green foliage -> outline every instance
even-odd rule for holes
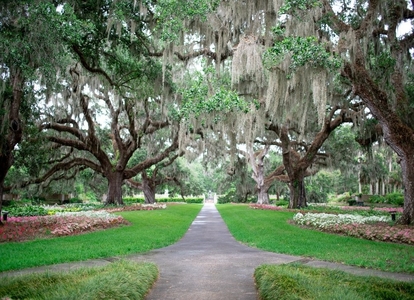
[[[161,38],[166,41],[176,40],[180,35],[181,32],[186,30],[184,22],[186,19],[193,18],[198,18],[205,22],[207,16],[216,9],[220,1],[216,0],[199,0],[191,1],[179,0],[175,1],[165,0],[156,1],[155,10],[155,16],[157,19],[157,29],[161,34]]]
[[[225,195],[219,196],[217,200],[218,204],[233,203],[237,203],[238,201],[238,197],[236,197],[235,189],[230,189]]]
[[[149,263],[137,263],[123,260],[114,262],[102,267],[88,268],[84,268],[63,273],[51,272],[4,278],[0,284],[0,295],[1,299],[8,299],[8,297],[15,299],[124,299],[143,299],[157,278],[158,272],[156,265]]]
[[[83,203],[83,200],[79,198],[75,197],[74,198],[70,198],[69,201],[69,203],[76,204],[74,203],[78,204]]]
[[[354,199],[351,199],[347,200],[347,201],[350,207],[351,206],[355,206],[357,201]]]
[[[309,267],[298,264],[291,264],[289,265],[262,265],[256,268],[254,275],[260,298],[264,300],[269,299],[341,299],[345,300],[364,299],[411,299],[414,292],[414,284],[410,283],[393,281],[377,277],[364,277],[352,275],[341,271]]]
[[[307,192],[307,201],[310,203],[326,203],[328,198],[328,197],[327,193],[317,189],[309,189]]]
[[[203,203],[204,199],[205,198],[199,197],[185,197],[184,199],[180,197],[166,197],[164,198],[156,198],[156,201],[162,203],[176,202],[195,203],[199,203],[197,204]]]
[[[319,43],[317,38],[313,36],[307,37],[285,37],[280,41],[276,41],[272,47],[267,50],[264,55],[264,64],[270,68],[279,64],[284,59],[287,54],[291,54],[291,62],[290,69],[292,73],[298,68],[306,64],[310,64],[313,68],[322,67],[329,69],[331,71],[337,71],[342,65],[342,61],[340,57],[332,54],[326,50],[326,45]],[[280,27],[276,27],[274,30],[275,34],[280,34]]]
[[[327,202],[328,197],[328,193],[334,192],[335,186],[340,176],[340,172],[333,172],[322,170],[316,174],[312,176],[305,179],[306,188],[307,192],[307,196],[308,202],[313,203],[323,203]]]
[[[321,2],[317,0],[286,0],[281,8],[280,7],[279,13],[281,14],[294,13],[299,10],[307,10],[321,5]]]
[[[230,187],[225,194],[218,197],[217,201],[219,204],[232,203],[250,203],[255,202],[257,201],[257,197],[256,195],[252,195],[249,193],[242,195],[239,190],[234,187]]]
[[[145,198],[143,197],[124,197],[122,198],[125,205],[127,205],[135,203],[143,203],[145,202]]]
[[[396,64],[396,60],[392,57],[390,52],[388,51],[383,51],[375,56],[373,52],[372,54],[370,63],[375,75],[376,74],[381,75],[378,79],[379,81],[381,78],[387,78],[394,70]]]
[[[289,201],[285,200],[278,200],[280,201],[276,201],[275,204],[276,206],[283,207],[287,207],[289,205]]]
[[[203,203],[204,199],[199,197],[186,197],[185,200],[186,203],[193,203],[198,204]]]
[[[62,10],[58,11],[52,2],[47,1],[37,2],[25,1],[17,2],[17,1],[3,8],[11,13],[11,17],[2,19],[2,26],[0,32],[0,37],[3,42],[0,47],[2,54],[2,59],[9,67],[18,66],[23,72],[26,79],[43,74],[42,80],[48,85],[52,83],[56,76],[56,71],[60,68],[65,69],[67,62],[66,56],[67,52],[62,39],[67,39],[73,41],[79,40],[86,28],[90,28],[91,24],[84,22],[80,22],[74,17],[73,12],[70,6],[66,4],[62,6]],[[22,10],[26,10],[23,15]]]
[[[178,118],[188,119],[192,117],[198,118],[202,117],[211,119],[211,114],[216,113],[213,122],[216,123],[225,118],[225,115],[232,112],[247,113],[251,108],[251,104],[238,95],[236,91],[230,89],[228,81],[224,83],[222,78],[218,78],[215,74],[215,70],[211,67],[204,67],[203,72],[197,72],[193,74],[189,86],[184,87],[181,91],[183,99],[180,109],[174,113],[175,117]],[[254,104],[257,108],[259,104],[255,100]]]
[[[48,214],[46,209],[40,206],[30,205],[25,205],[23,206],[16,206],[8,207],[9,215],[15,217],[40,216],[43,216]]]
[[[345,193],[343,194],[342,194],[337,197],[336,197],[335,201],[338,202],[346,202],[350,200],[351,198],[351,197],[350,193]]]
[[[404,202],[404,197],[402,193],[391,193],[384,196],[376,195],[371,196],[369,200],[373,203],[392,204],[392,205],[403,206]]]

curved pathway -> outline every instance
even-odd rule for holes
[[[175,244],[143,254],[131,255],[124,257],[131,260],[153,262],[158,265],[160,272],[160,277],[147,297],[146,300],[216,300],[220,299],[233,300],[250,300],[257,299],[253,276],[254,270],[257,266],[264,263],[277,264],[298,262],[315,267],[323,267],[342,270],[356,275],[377,276],[403,281],[414,282],[414,275],[397,273],[391,273],[308,259],[301,257],[279,254],[248,247],[238,242],[232,237],[214,204],[205,204],[183,238]],[[119,258],[109,258],[105,259],[98,259],[81,262],[69,263],[0,273],[0,277],[28,273],[39,272],[47,270],[58,271],[63,271],[80,267],[105,265]]]

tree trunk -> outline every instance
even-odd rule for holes
[[[0,123],[6,124],[3,128],[0,128],[0,135],[2,135],[0,146],[0,224],[1,222],[1,215],[3,196],[4,180],[9,170],[13,163],[14,158],[13,154],[14,148],[21,140],[22,136],[22,123],[19,117],[20,108],[23,97],[23,86],[24,82],[20,69],[15,70],[11,69],[12,95],[4,96],[6,98],[1,99],[2,107],[0,107],[0,111],[3,110],[7,113],[0,119]],[[3,119],[9,119],[5,122]]]
[[[398,223],[403,224],[414,224],[414,158],[412,155],[408,155],[402,158],[400,163],[401,165],[403,179],[404,191],[404,205],[403,214]]]
[[[402,87],[402,81],[394,82],[395,86],[401,88],[396,100],[398,105],[395,111],[390,103],[388,95],[374,82],[362,64],[349,64],[345,66],[343,75],[351,80],[353,84],[355,95],[360,96],[363,101],[378,120],[382,130],[385,142],[392,148],[399,157],[402,170],[404,189],[404,208],[403,215],[398,222],[401,224],[414,224],[414,160],[413,156],[414,150],[414,144],[413,140],[414,130],[405,123],[404,119],[399,113],[403,112],[406,101],[406,95]]]
[[[297,208],[306,207],[307,205],[307,201],[306,197],[305,186],[303,178],[301,179],[297,178],[289,182],[290,196],[289,208]]]
[[[106,202],[105,204],[107,205],[112,204],[118,205],[122,205],[124,204],[122,198],[122,184],[124,179],[123,172],[121,172],[115,171],[106,176],[108,181],[108,190]]]
[[[150,204],[156,203],[155,202],[155,188],[150,184],[148,180],[144,179],[144,177],[143,176],[142,185],[142,190],[144,194],[145,199],[145,203]]]
[[[260,204],[269,204],[269,199],[268,190],[263,186],[261,186],[258,190],[258,194],[257,203]]]

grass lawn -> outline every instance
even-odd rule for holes
[[[89,268],[85,268],[63,273],[48,272],[15,277],[3,278],[0,283],[0,299],[46,299],[50,300],[57,299],[81,299],[85,300],[100,299],[143,299],[157,278],[158,274],[158,269],[154,264],[148,263],[136,263],[124,261],[118,261],[103,267]]]
[[[183,236],[202,207],[198,204],[188,204],[184,205],[169,205],[167,209],[163,210],[135,211],[118,213],[133,224],[129,226],[125,226],[79,235],[15,243],[0,243],[0,271],[13,270],[45,265],[99,258],[146,252],[150,250],[167,246],[176,242]]]
[[[291,265],[263,265],[255,270],[255,279],[260,299],[264,300],[307,299],[330,300],[334,299],[347,300],[382,299],[395,299],[404,300],[414,299],[414,283],[396,282],[384,279],[373,277],[363,277],[351,275],[340,271],[313,268],[301,265],[289,264]]]
[[[238,205],[226,204],[216,206],[232,234],[237,240],[250,246],[273,252],[309,257],[327,261],[337,262],[357,266],[378,269],[384,271],[414,273],[414,246],[373,241],[326,233],[308,229],[304,229],[286,222],[293,217],[294,213],[290,212],[263,210],[254,210],[245,205]]]

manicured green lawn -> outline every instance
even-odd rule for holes
[[[130,226],[126,226],[74,236],[63,237],[15,243],[6,243],[0,244],[0,271],[26,268],[30,267],[99,258],[146,252],[150,250],[167,246],[176,242],[183,236],[202,207],[198,204],[188,204],[184,205],[171,205],[164,210],[122,212],[118,213],[133,224]]]
[[[398,282],[380,278],[372,277],[363,277],[351,275],[341,271],[315,268],[300,265],[290,264],[288,265],[263,265],[255,270],[255,279],[260,299],[265,300],[270,300],[277,299],[281,300],[294,299],[307,299],[330,300],[334,299],[347,300],[382,299],[389,299],[410,300],[414,299],[414,283]]]
[[[47,300],[76,299],[89,300],[96,299],[143,299],[157,278],[158,274],[158,269],[153,263],[134,263],[130,261],[118,261],[103,267],[87,268],[61,273],[49,273],[47,272],[22,276],[16,276],[2,278],[0,282],[0,299],[49,299]]]
[[[237,240],[250,246],[273,252],[302,256],[363,267],[379,269],[384,271],[414,273],[414,246],[381,242],[377,242],[361,239],[325,233],[314,230],[304,229],[288,223],[295,213],[267,210],[254,210],[245,205],[227,205],[216,205],[220,213],[232,234]]]

